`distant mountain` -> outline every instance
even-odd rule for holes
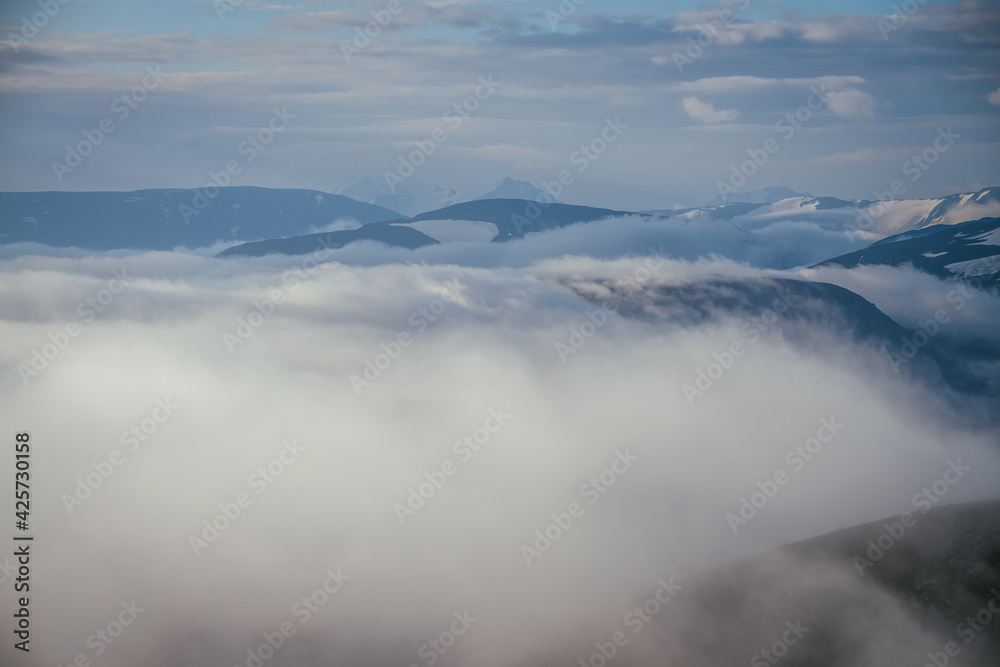
[[[1000,216],[1000,188],[987,188],[975,193],[959,194],[941,198],[917,200],[851,201],[830,197],[816,197],[809,195],[799,195],[765,203],[736,201],[721,202],[718,198],[710,206],[679,210],[663,210],[650,212],[660,216],[695,221],[728,221],[738,228],[750,232],[759,231],[777,224],[806,223],[833,231],[860,231],[883,237],[919,229],[938,224],[953,224],[991,217]],[[787,188],[771,188],[773,196],[778,196]]]
[[[900,372],[911,378],[923,378],[934,384],[942,382],[961,394],[995,402],[1000,395],[1000,380],[995,371],[1000,363],[1000,347],[991,343],[957,340],[945,336],[935,337],[913,358],[900,363],[901,344],[912,337],[914,332],[900,325],[865,298],[847,289],[829,283],[773,278],[735,281],[720,279],[647,288],[639,291],[620,287],[610,281],[599,282],[601,290],[578,282],[568,288],[583,298],[604,305],[611,304],[620,315],[661,325],[668,328],[688,329],[707,325],[723,316],[747,324],[742,334],[750,339],[772,337],[814,354],[824,355],[841,348],[841,339],[847,338],[878,351],[877,360],[889,372]],[[769,312],[776,314],[774,323],[764,324],[760,319]]]
[[[532,201],[512,199],[491,199],[466,202],[416,216],[402,224],[416,226],[422,221],[452,220],[459,221],[475,221],[491,223],[497,227],[496,241],[505,241],[522,237],[528,233],[563,227],[573,224],[590,222],[604,218],[636,214],[630,212],[563,204],[540,205]]]
[[[498,183],[486,193],[476,197],[472,201],[479,200],[502,199],[515,199],[533,201],[546,201],[552,203],[563,203],[557,200],[546,197],[546,193],[529,182],[516,180],[508,177]],[[454,203],[462,203],[462,198],[458,198]]]
[[[0,243],[35,242],[56,247],[77,247],[92,250],[107,250],[123,248],[146,250],[169,250],[179,246],[206,247],[223,240],[291,236],[326,227],[338,221],[354,221],[353,226],[400,217],[395,212],[338,195],[311,190],[228,187],[215,190],[169,189],[126,192],[48,192],[0,193]]]
[[[316,250],[321,239],[333,247],[341,247],[357,240],[373,240],[392,246],[412,248],[439,242],[468,241],[501,242],[523,237],[527,234],[617,216],[636,215],[628,212],[562,204],[541,205],[531,201],[511,199],[495,199],[467,202],[419,215],[413,218],[371,223],[357,230],[337,231],[292,238],[284,238],[244,244],[232,247],[218,255],[224,257],[241,255],[258,256],[269,254],[304,254]]]
[[[831,331],[850,332],[858,342],[894,341],[908,332],[871,303],[852,291],[832,284],[779,278],[737,281],[717,279],[651,288],[637,296],[633,291],[620,289],[610,282],[598,291],[590,290],[580,295],[599,293],[602,300],[612,302],[621,315],[658,323],[671,327],[689,328],[705,325],[722,314],[734,318],[747,321],[775,308],[776,301],[783,310],[780,319],[768,328],[785,338],[794,339],[797,324],[809,323]],[[810,344],[814,342],[811,337],[800,342]]]
[[[718,206],[730,203],[746,203],[763,204],[772,203],[795,197],[801,197],[808,198],[813,196],[807,193],[800,193],[783,186],[777,187],[770,187],[760,190],[729,194],[720,195],[707,204],[708,207]]]
[[[371,223],[354,230],[344,230],[260,241],[237,245],[220,252],[216,257],[231,257],[238,256],[257,257],[274,254],[289,255],[304,255],[319,251],[325,248],[341,248],[357,241],[375,241],[389,246],[412,249],[437,243],[436,240],[408,226],[398,223],[381,222]]]
[[[951,225],[941,224],[886,238],[862,250],[824,261],[818,266],[835,265],[851,268],[862,265],[884,265],[895,266],[910,265],[917,269],[945,279],[967,279],[976,278],[983,286],[1000,286],[1000,218],[988,218],[982,220]]]
[[[400,184],[393,191],[383,180],[368,178],[342,191],[342,195],[397,211],[407,218],[455,204],[478,200],[497,199],[519,199],[533,201],[542,201],[545,193],[528,181],[519,181],[508,177],[496,183],[459,190],[424,184],[413,180],[408,180]]]
[[[975,193],[958,194],[931,201],[938,201],[937,205],[925,216],[925,220],[915,229],[940,224],[954,224],[987,217],[1000,217],[1000,188],[995,187],[983,189]]]

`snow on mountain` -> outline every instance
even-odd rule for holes
[[[407,217],[413,217],[427,212],[441,209],[455,204],[488,199],[519,199],[539,202],[546,193],[529,182],[515,180],[508,177],[496,183],[476,186],[463,189],[450,189],[418,182],[411,179],[400,184],[393,190],[384,181],[368,178],[343,190],[340,194],[362,202],[374,204],[400,213]]]
[[[508,177],[498,183],[489,191],[477,196],[472,200],[507,199],[517,199],[531,201],[541,201],[546,193],[529,182],[525,181],[518,181]],[[551,200],[551,203],[563,203],[556,200]],[[550,201],[549,197],[545,197],[544,201]],[[454,203],[462,203],[460,200]]]
[[[851,201],[828,197],[814,197],[810,195],[798,195],[765,203],[733,202],[682,211],[660,211],[660,215],[696,221],[727,220],[740,229],[752,232],[759,231],[777,224],[810,224],[832,231],[865,233],[873,240],[922,229],[939,224],[953,225],[984,218],[1000,216],[1000,188],[988,188],[975,193],[968,193],[933,199],[872,201]],[[771,188],[775,193],[788,188]]]
[[[1000,246],[1000,229],[996,229],[992,231],[984,233],[980,235],[972,237],[968,240],[976,245],[989,245]]]
[[[924,229],[886,238],[864,249],[824,261],[821,265],[837,265],[851,268],[862,265],[912,266],[917,269],[945,279],[976,279],[980,285],[1000,285],[1000,218],[987,218],[953,225],[939,224]]]

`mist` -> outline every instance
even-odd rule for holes
[[[14,431],[31,427],[36,484],[34,575],[43,583],[33,598],[38,664],[70,665],[81,654],[100,665],[249,665],[285,622],[292,631],[262,664],[572,665],[588,659],[620,629],[630,638],[614,659],[626,665],[746,663],[784,630],[784,609],[829,589],[840,591],[810,617],[867,648],[836,664],[883,665],[887,655],[921,657],[940,643],[904,603],[841,565],[807,561],[808,577],[791,577],[769,590],[740,636],[708,650],[692,627],[710,631],[720,611],[682,587],[640,633],[623,623],[628,611],[671,583],[683,586],[712,569],[796,541],[914,510],[913,498],[957,461],[970,468],[939,504],[990,500],[1000,495],[1000,429],[971,420],[936,386],[887,371],[880,349],[842,334],[787,318],[780,334],[747,339],[743,319],[715,309],[697,326],[673,326],[606,300],[615,285],[635,304],[661,289],[715,280],[759,281],[795,276],[722,259],[550,257],[542,242],[483,247],[480,266],[449,264],[444,246],[412,254],[407,264],[366,265],[394,251],[353,246],[330,262],[304,265],[302,257],[227,261],[181,253],[17,257],[0,266],[4,422]],[[782,469],[790,478],[744,526],[727,518]],[[93,638],[133,602],[143,610],[111,645]],[[872,283],[868,267],[859,273],[820,270],[797,275],[855,286]],[[888,279],[869,298],[891,313],[911,312]],[[698,396],[686,391],[714,362],[729,367]],[[594,245],[616,225],[639,236],[649,223],[609,220],[591,240]],[[798,465],[789,454],[822,434],[822,451]],[[996,312],[998,297],[983,292],[974,305],[985,318]],[[982,330],[971,316],[954,320],[954,336]],[[61,348],[39,371],[31,359],[49,343]],[[574,227],[558,239],[572,256]],[[801,657],[822,648],[804,636]],[[859,622],[861,608],[883,626]],[[744,352],[723,362],[738,341]]]

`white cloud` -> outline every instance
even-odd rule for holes
[[[687,331],[613,314],[571,360],[562,364],[554,348],[596,309],[573,294],[602,292],[601,281],[629,279],[645,265],[642,257],[603,262],[581,256],[546,261],[523,270],[401,264],[369,268],[324,263],[295,289],[281,278],[300,258],[227,262],[166,252],[126,257],[30,257],[0,265],[0,322],[6,332],[0,358],[8,373],[77,315],[77,304],[124,264],[135,279],[27,390],[6,377],[0,419],[28,427],[41,445],[31,454],[50,491],[38,499],[48,547],[34,556],[48,584],[38,592],[38,623],[48,629],[38,662],[56,664],[85,650],[86,637],[115,618],[124,599],[149,610],[101,659],[106,667],[240,663],[286,620],[296,628],[274,664],[410,664],[422,644],[447,628],[456,610],[481,619],[447,654],[454,664],[501,665],[574,664],[663,578],[685,576],[777,544],[895,514],[955,456],[977,472],[948,493],[948,503],[993,496],[998,473],[993,434],[949,418],[941,394],[876,369],[877,353],[808,328],[825,346],[813,354],[776,337],[761,337],[694,408],[680,390],[744,333],[728,318]],[[828,417],[847,427],[765,511],[735,537],[723,518]],[[640,459],[528,569],[519,548],[581,496],[578,488],[610,465],[616,449],[627,449]],[[164,396],[181,406],[69,517],[60,498],[120,446],[118,435],[143,419]],[[754,281],[761,273],[730,262],[665,262],[649,283],[667,287],[715,275]],[[287,298],[233,355],[222,340],[272,287],[285,288]],[[641,666],[680,662],[692,638],[671,635],[673,623],[656,623],[641,638],[660,654],[630,661]],[[405,330],[413,340],[360,397],[347,379]],[[393,509],[449,459],[458,468],[403,526]],[[197,558],[187,541],[243,491],[252,499]],[[458,457],[452,447],[500,406],[512,417],[472,458]],[[291,605],[318,588],[332,567],[352,578],[303,623]],[[258,495],[247,478],[276,457],[287,438],[308,448]],[[435,302],[456,279],[462,299],[448,302],[420,333],[410,317]],[[744,648],[741,639],[727,636],[725,646]],[[861,667],[886,661],[852,660]]]
[[[725,123],[735,121],[741,114],[735,109],[716,110],[712,104],[703,102],[696,97],[685,97],[683,100],[684,109],[688,116],[694,120],[707,124]]]
[[[711,77],[688,82],[679,82],[670,86],[670,90],[674,92],[711,93],[735,93],[758,92],[769,89],[798,87],[805,88],[812,86],[824,86],[829,90],[840,90],[852,85],[860,85],[865,83],[865,79],[857,76],[829,76],[809,78],[768,78],[752,76],[729,76],[725,77]]]
[[[811,42],[826,43],[832,43],[838,41],[842,36],[838,27],[827,21],[819,22],[807,22],[800,25],[801,34],[803,38]]]
[[[870,119],[875,116],[876,102],[873,96],[868,93],[855,89],[849,88],[844,90],[832,92],[825,98],[827,107],[836,114],[850,118],[865,119]]]
[[[991,93],[987,97],[987,101],[991,104],[1000,106],[1000,87],[997,90]]]

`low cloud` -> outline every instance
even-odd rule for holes
[[[995,429],[974,426],[943,401],[937,388],[888,373],[877,352],[835,331],[812,331],[805,321],[751,343],[723,304],[714,304],[702,324],[683,329],[647,316],[595,315],[608,285],[620,284],[637,304],[663,290],[721,278],[767,282],[766,273],[734,262],[561,257],[515,269],[416,263],[368,267],[333,263],[304,267],[302,258],[276,257],[234,262],[174,253],[121,256],[23,256],[0,265],[0,320],[5,331],[2,419],[33,434],[37,533],[47,546],[33,561],[44,583],[32,601],[39,662],[65,664],[79,654],[97,657],[87,638],[116,620],[125,602],[146,610],[99,656],[103,665],[243,664],[287,621],[293,630],[267,664],[422,664],[429,646],[465,614],[477,620],[440,657],[442,664],[525,665],[577,663],[620,628],[626,611],[656,593],[660,579],[681,582],[715,565],[786,543],[912,509],[911,499],[957,457],[975,471],[948,493],[948,503],[994,497],[1000,468]],[[815,434],[823,418],[845,425],[831,445],[735,536],[724,516],[784,464],[786,453]],[[16,370],[78,315],[78,305],[122,269],[131,278],[126,288],[24,387]],[[715,621],[677,597],[678,610],[690,609],[686,622],[669,612],[629,649],[636,665],[659,664],[695,651],[694,635],[677,629]],[[131,426],[140,423],[166,398],[180,407],[110,474],[99,475]],[[682,389],[739,340],[747,350],[692,406]],[[879,597],[898,646],[919,640],[918,627],[903,603]],[[455,449],[500,409],[509,416],[472,456]],[[77,494],[88,474],[96,489],[70,514],[63,494]],[[752,640],[785,627],[775,615],[762,615]],[[401,524],[396,505],[410,503],[423,484],[420,510]],[[786,602],[809,596],[794,580],[773,593]],[[305,448],[294,463],[273,464],[291,440]],[[593,503],[580,490],[593,479],[605,480]],[[858,641],[888,627],[851,625]],[[832,573],[809,581],[852,591]],[[626,471],[614,463],[620,451],[635,460]],[[331,592],[330,571],[350,577]],[[834,605],[827,613],[846,623],[845,610]],[[565,524],[574,501],[584,512]],[[527,564],[524,545],[541,552]],[[195,555],[191,536],[208,542]],[[272,477],[260,494],[261,468]],[[558,344],[575,346],[564,362]],[[317,608],[304,618],[303,597]],[[225,334],[242,340],[230,352]],[[354,374],[371,383],[357,391]],[[791,341],[823,341],[808,349]],[[241,492],[251,501],[237,511]]]

